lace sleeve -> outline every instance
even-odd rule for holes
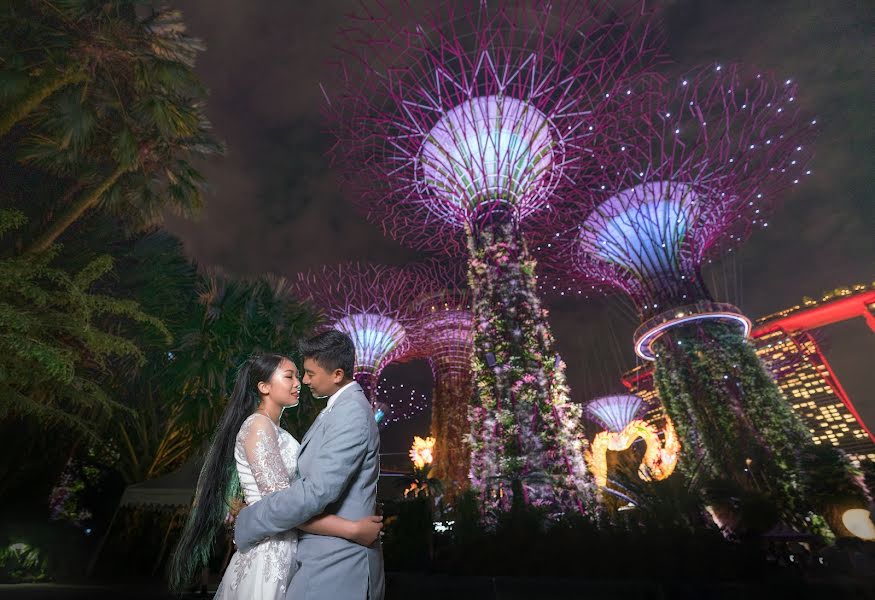
[[[289,487],[289,475],[282,459],[276,427],[268,417],[256,413],[244,437],[243,442],[247,460],[259,491],[263,495]]]

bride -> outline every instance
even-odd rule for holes
[[[257,502],[262,496],[289,486],[290,475],[295,473],[299,442],[278,425],[283,409],[298,405],[300,382],[295,364],[284,356],[268,354],[248,359],[239,370],[235,386],[208,453],[199,479],[196,497],[181,538],[171,562],[171,588],[181,589],[207,564],[212,553],[212,545],[224,522],[232,500],[242,491],[246,504]],[[215,597],[223,600],[244,599],[283,599],[296,562],[297,529],[264,540],[246,553],[234,552]],[[299,528],[309,533],[345,538],[368,547],[375,542],[382,527],[380,516],[351,521],[327,513],[313,519]]]

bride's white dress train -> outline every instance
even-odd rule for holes
[[[295,472],[299,443],[288,432],[274,424],[269,417],[255,412],[244,421],[236,438],[235,453],[236,467],[247,506],[251,505],[267,494],[289,486],[289,475]],[[283,599],[292,576],[297,552],[297,530],[290,530],[261,542],[245,554],[235,551],[226,570],[215,597],[216,600]]]

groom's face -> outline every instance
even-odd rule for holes
[[[315,359],[309,358],[305,358],[303,362],[303,383],[308,386],[315,397],[326,397],[332,395],[340,388],[340,384],[343,380],[343,370],[339,369],[328,371],[318,363]]]

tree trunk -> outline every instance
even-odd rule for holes
[[[71,204],[49,227],[46,231],[37,238],[25,252],[25,254],[32,254],[42,252],[48,249],[63,232],[87,211],[95,206],[103,196],[129,168],[119,165],[114,171],[95,188]]]
[[[444,496],[449,500],[453,500],[458,493],[468,488],[470,463],[470,450],[463,437],[469,432],[468,419],[468,409],[474,392],[471,372],[456,375],[447,369],[437,369],[432,406],[431,434],[436,438],[431,476],[441,480],[444,484]]]
[[[71,70],[66,71],[51,79],[43,81],[26,97],[4,115],[0,116],[0,138],[6,135],[14,126],[37,108],[48,98],[66,86],[83,80],[85,76],[80,70]]]

